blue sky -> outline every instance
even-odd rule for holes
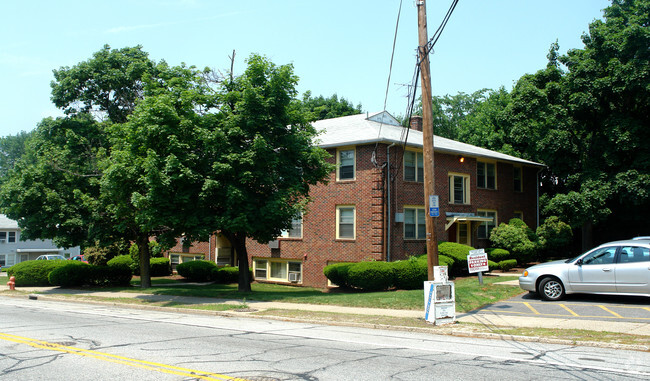
[[[329,96],[335,93],[370,112],[383,110],[399,0],[247,0],[114,0],[110,1],[76,0],[0,0],[2,11],[0,18],[0,116],[0,137],[32,130],[43,117],[61,115],[50,101],[50,83],[53,78],[52,70],[87,60],[105,44],[118,48],[141,44],[155,61],[164,60],[173,65],[181,63],[227,71],[230,66],[229,56],[236,50],[235,73],[241,73],[245,67],[245,60],[252,52],[264,55],[277,64],[293,64],[295,72],[300,78],[299,92],[310,90],[313,95]],[[469,93],[484,88],[512,87],[515,81],[523,75],[543,68],[550,45],[558,39],[561,51],[583,47],[580,37],[594,19],[602,18],[602,10],[610,4],[608,0],[460,0],[431,58],[432,84],[434,95]],[[401,16],[386,110],[397,116],[405,114],[407,86],[412,80],[417,44],[417,12],[413,0],[403,0]],[[429,35],[435,32],[452,0],[427,0]]]

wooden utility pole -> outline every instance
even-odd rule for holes
[[[431,205],[429,196],[435,195],[435,180],[433,128],[432,94],[428,42],[426,4],[426,0],[417,0],[418,26],[419,44],[418,53],[421,77],[423,125],[423,158],[425,211],[426,215],[425,221],[426,233],[428,280],[433,280],[433,266],[438,266],[438,246],[436,236],[436,217],[429,216]]]

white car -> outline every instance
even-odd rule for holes
[[[35,259],[37,260],[67,260],[64,256],[60,255],[40,255],[40,256]]]
[[[544,263],[533,266],[525,270],[519,280],[520,287],[525,290],[539,293],[543,299],[552,301],[561,299],[567,294],[579,293],[602,294],[638,295],[650,297],[650,241],[642,239],[609,242],[601,245],[575,258]]]

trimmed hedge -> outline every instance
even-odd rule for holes
[[[153,277],[169,276],[172,272],[170,262],[168,258],[151,257],[150,260],[150,276]],[[133,275],[139,275],[140,273],[139,263],[136,263],[130,255],[122,255],[113,258],[107,262],[107,266],[125,266],[130,268]]]
[[[348,282],[348,272],[350,267],[356,263],[336,263],[326,266],[324,269],[324,274],[330,281],[332,283],[340,287],[349,288],[350,286]]]
[[[392,287],[394,279],[392,263],[389,263],[381,261],[374,261],[370,262],[360,262],[349,268],[348,273],[348,283],[353,287],[369,291],[375,291],[384,290]]]
[[[509,259],[498,262],[498,265],[501,270],[505,272],[509,271],[517,265],[517,261],[514,259]]]
[[[176,268],[178,274],[190,281],[197,282],[204,282],[212,280],[212,270],[218,267],[215,262],[208,261],[204,260],[195,260],[178,264]]]
[[[468,270],[467,257],[470,250],[474,250],[474,247],[452,242],[441,242],[438,246],[439,257],[441,255],[455,260],[449,269],[450,274],[455,275],[463,275],[468,274]]]
[[[427,265],[427,261],[412,256],[410,259],[392,263],[394,282],[394,287],[398,289],[405,289],[403,290],[423,288],[423,282],[427,280],[428,276]]]
[[[211,280],[213,280],[217,283],[224,284],[238,283],[239,279],[239,267],[224,266],[222,267],[216,267],[211,270]],[[249,269],[251,283],[254,279],[252,269]]]
[[[491,248],[486,250],[488,254],[488,259],[492,260],[496,262],[500,262],[504,260],[510,259],[514,259],[514,258],[511,253],[507,250],[499,248]]]
[[[77,261],[69,261],[71,262],[55,269],[49,273],[48,280],[51,285],[63,287],[78,287],[88,283],[91,272],[91,265]]]
[[[55,269],[69,264],[73,261],[63,260],[29,260],[14,265],[7,270],[8,277],[15,276],[16,280],[16,286],[20,287],[31,286],[50,286],[48,275]]]

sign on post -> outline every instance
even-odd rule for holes
[[[429,195],[429,216],[432,217],[439,217],[439,196],[437,195]]]
[[[470,250],[467,257],[468,267],[469,273],[478,273],[479,280],[479,284],[483,284],[482,277],[482,272],[486,272],[489,271],[488,260],[487,253],[485,253],[484,249],[478,249],[476,250]]]

